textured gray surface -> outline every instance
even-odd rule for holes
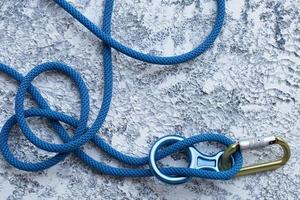
[[[142,63],[113,51],[114,73],[114,96],[109,116],[100,134],[116,148],[130,154],[141,155],[146,154],[156,138],[176,132],[181,131],[187,136],[210,130],[218,130],[237,138],[247,138],[255,136],[278,135],[285,137],[291,146],[292,156],[288,164],[276,171],[246,177],[236,178],[227,182],[195,179],[185,185],[173,186],[165,185],[153,178],[141,179],[120,179],[101,175],[91,170],[73,156],[53,168],[37,173],[28,173],[17,170],[10,166],[0,157],[0,199],[249,199],[298,199],[300,180],[299,144],[300,138],[300,24],[299,1],[291,0],[244,0],[238,1],[228,0],[227,5],[227,16],[225,25],[221,35],[211,49],[203,55],[194,60],[184,64],[164,67]],[[90,90],[91,102],[91,123],[98,112],[102,92],[101,43],[90,33],[50,0],[0,0],[0,62],[10,65],[24,74],[37,64],[47,61],[59,60],[69,64],[81,73]],[[113,36],[130,47],[160,55],[170,55],[183,53],[195,47],[210,30],[214,17],[216,3],[212,0],[116,0],[113,21]],[[78,116],[79,106],[79,99],[73,84],[63,76],[54,72],[41,75],[36,79],[35,83],[54,109]],[[0,74],[0,127],[13,113],[14,98],[16,91],[16,83],[2,74]],[[11,147],[19,158],[35,161],[52,155],[37,149],[27,142],[16,129],[10,136]],[[91,0],[71,0],[74,4],[92,20],[99,24],[102,13],[103,1]],[[30,124],[40,137],[53,142],[59,142],[46,122],[39,119],[31,119]],[[265,151],[255,151],[246,154],[248,162],[260,161],[273,158],[281,153],[279,148],[266,148]],[[86,145],[85,150],[98,159],[112,165],[120,165],[99,151],[92,145]]]

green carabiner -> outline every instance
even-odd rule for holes
[[[241,150],[255,149],[263,147],[270,145],[276,144],[280,145],[283,150],[283,155],[280,159],[273,161],[262,163],[244,167],[242,167],[240,171],[237,175],[238,176],[242,176],[272,170],[274,170],[286,164],[289,159],[291,154],[289,146],[283,139],[279,137],[272,136],[270,137],[258,138],[247,140],[242,141],[238,141],[238,142],[229,146],[224,152],[224,153],[221,158],[220,167],[223,170],[229,169],[231,167],[232,163],[232,156],[236,151]]]

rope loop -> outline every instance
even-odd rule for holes
[[[0,132],[0,149],[6,161],[18,169],[29,171],[39,171],[51,167],[64,160],[69,153],[73,153],[81,160],[92,168],[104,174],[123,177],[133,177],[154,176],[153,171],[149,168],[142,168],[140,167],[149,164],[149,156],[141,157],[136,157],[124,154],[106,143],[104,139],[96,135],[102,126],[108,113],[112,98],[113,80],[111,47],[133,58],[146,62],[164,65],[177,64],[193,59],[207,50],[213,43],[219,34],[224,21],[225,9],[225,0],[216,0],[218,6],[216,20],[211,32],[203,42],[193,50],[187,53],[177,56],[163,57],[145,54],[132,49],[118,42],[111,37],[111,21],[113,9],[113,0],[106,0],[102,28],[101,29],[89,20],[73,6],[65,0],[53,0],[61,7],[101,40],[105,43],[102,55],[103,59],[103,69],[104,86],[103,99],[99,113],[91,127],[87,127],[87,123],[90,109],[88,90],[80,74],[66,64],[55,62],[44,63],[35,67],[25,76],[24,76],[9,66],[0,63],[0,71],[18,82],[19,85],[15,101],[15,114],[6,121]],[[35,77],[42,73],[51,70],[56,70],[70,77],[75,83],[80,93],[81,105],[80,117],[78,119],[59,112],[53,111],[45,100],[35,87],[31,83]],[[8,143],[9,134],[12,128],[15,124],[19,125],[22,132],[29,141],[37,147],[49,152],[55,152],[56,155],[48,159],[34,163],[22,161],[16,158],[9,148]],[[173,167],[165,168],[159,168],[160,172],[167,176],[190,177],[198,177],[214,179],[229,179],[239,172],[243,162],[241,153],[238,151],[233,154],[234,162],[230,169],[223,171],[214,171],[202,169],[184,168],[177,168]],[[180,150],[188,148],[199,142],[213,141],[228,146],[235,142],[222,134],[210,133],[202,133],[189,138],[185,138],[167,147],[166,149],[156,152],[155,157],[155,161],[159,160]],[[43,117],[49,120],[54,130],[62,140],[63,144],[55,144],[49,143],[37,137],[31,130],[26,121],[30,117]],[[81,150],[81,146],[89,141],[91,141],[104,152],[122,163],[132,166],[132,168],[119,168],[107,165],[94,159]],[[31,95],[39,107],[27,110],[24,109],[24,104],[26,93]],[[65,123],[75,128],[75,133],[72,138],[62,126],[60,122]]]

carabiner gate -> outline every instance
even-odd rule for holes
[[[256,138],[248,140],[239,141],[236,143],[229,146],[224,152],[221,158],[220,163],[220,168],[223,170],[229,169],[231,167],[232,163],[232,156],[236,151],[241,150],[255,149],[263,147],[270,145],[276,144],[280,145],[283,150],[283,156],[279,159],[274,161],[243,167],[237,175],[238,176],[240,176],[252,174],[276,169],[286,164],[290,157],[291,152],[290,151],[289,145],[281,138],[280,137],[270,136],[271,137]]]

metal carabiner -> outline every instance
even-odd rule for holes
[[[241,169],[237,176],[240,176],[252,174],[276,169],[286,164],[289,159],[291,154],[289,146],[283,139],[279,137],[272,136],[270,137],[256,138],[248,140],[239,141],[236,143],[229,146],[224,152],[220,160],[220,166],[221,170],[225,170],[230,168],[232,164],[232,156],[236,151],[241,150],[255,149],[263,147],[270,145],[276,144],[280,145],[283,150],[283,156],[279,159],[274,161],[243,167]]]
[[[195,169],[205,169],[218,172],[231,168],[233,163],[234,163],[233,154],[239,150],[254,149],[264,147],[270,145],[277,144],[281,146],[284,152],[282,158],[278,160],[250,166],[243,167],[237,175],[238,176],[246,175],[265,171],[269,170],[273,170],[278,168],[285,164],[290,158],[290,149],[287,143],[281,138],[272,136],[272,137],[257,138],[248,140],[240,141],[236,143],[231,145],[226,149],[214,155],[206,155],[202,153],[197,149],[193,145],[187,148],[189,164],[188,168]],[[163,146],[168,145],[184,140],[184,138],[180,136],[174,135],[170,135],[159,139],[153,146],[151,149],[149,159],[149,164],[150,168],[155,176],[162,181],[171,184],[178,184],[186,182],[190,177],[182,177],[170,176],[163,173],[157,166],[155,157],[158,150]]]

